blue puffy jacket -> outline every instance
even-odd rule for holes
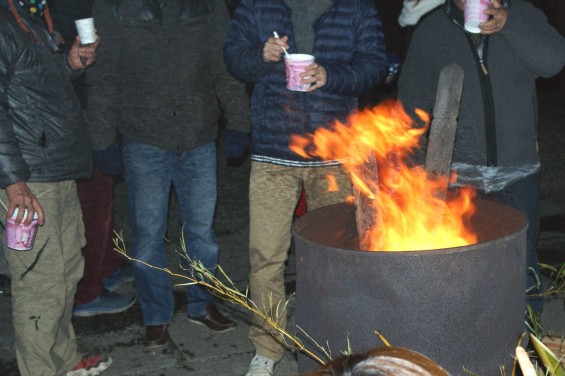
[[[318,63],[326,69],[328,76],[326,85],[322,88],[308,93],[288,91],[285,87],[285,75],[284,62],[266,64],[262,59],[262,47],[275,30],[281,36],[288,35],[289,53],[299,53],[294,43],[291,10],[283,0],[242,0],[235,12],[224,46],[224,57],[228,70],[240,80],[255,83],[252,98],[252,160],[289,166],[306,167],[338,164],[337,161],[306,160],[289,150],[290,135],[310,133],[320,127],[329,128],[336,120],[345,121],[347,115],[358,107],[357,97],[373,88],[385,78],[388,66],[381,24],[373,0],[334,0],[332,6],[314,23],[315,40],[312,53]]]

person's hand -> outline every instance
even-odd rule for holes
[[[482,34],[486,35],[493,34],[499,31],[503,28],[508,17],[508,10],[502,6],[500,0],[492,0],[492,7],[487,9],[484,13],[492,16],[490,19],[480,24],[479,27]]]
[[[327,79],[327,72],[325,68],[317,63],[310,64],[312,65],[307,66],[304,72],[300,73],[301,81],[302,85],[303,84],[311,83],[312,85],[305,92],[310,92],[315,90],[321,88],[326,85]]]
[[[18,207],[18,213],[14,223],[18,224],[21,222],[27,208],[27,215],[24,222],[24,225],[29,225],[32,221],[35,214],[37,212],[39,225],[43,225],[44,221],[44,214],[43,209],[36,197],[31,191],[25,182],[22,181],[6,186],[5,191],[9,201],[9,205],[7,213],[7,218],[10,218],[13,214],[16,207]]]
[[[282,56],[284,53],[283,47],[288,50],[289,47],[287,43],[288,39],[288,36],[284,36],[281,38],[270,37],[264,45],[262,53],[262,58],[265,63],[271,63],[278,62],[282,60]]]
[[[94,63],[96,59],[96,49],[100,43],[100,37],[97,37],[96,42],[82,47],[80,43],[80,39],[77,35],[76,39],[71,48],[68,55],[68,62],[72,69],[76,70],[85,68]]]
[[[102,150],[92,150],[92,159],[95,166],[101,170],[104,175],[111,176],[119,176],[122,172],[122,164],[121,149],[118,144],[113,144]]]
[[[246,151],[250,145],[250,138],[248,133],[246,133],[230,129],[226,129],[224,132],[224,152],[227,158],[233,158],[235,159],[243,157]]]

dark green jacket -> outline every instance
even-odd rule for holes
[[[227,121],[226,127],[248,133],[250,126],[248,98],[243,84],[228,74],[223,64],[222,45],[229,23],[228,9],[224,1],[216,0],[151,0],[99,1],[94,3],[94,18],[102,43],[97,54],[97,67],[93,66],[88,77],[93,83],[88,116],[90,122],[102,122],[116,125],[120,134],[132,140],[153,145],[174,152],[182,152],[215,140],[218,133],[218,118],[222,110]],[[97,74],[104,75],[102,80]]]

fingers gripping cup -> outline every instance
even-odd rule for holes
[[[301,84],[301,80],[300,73],[304,72],[306,67],[314,63],[315,58],[311,55],[305,54],[289,54],[284,56],[285,61],[285,65],[287,89],[294,91],[306,91],[311,85],[310,83],[306,84]]]
[[[5,232],[6,246],[14,250],[26,251],[32,249],[37,231],[38,223],[38,217],[36,212],[32,221],[28,226],[24,225],[24,221],[27,216],[27,208],[24,212],[24,216],[22,220],[18,225],[15,221],[18,213],[18,208],[16,208],[12,216],[7,220]]]
[[[483,22],[488,20],[489,16],[483,13],[486,9],[490,8],[491,4],[491,0],[465,0],[464,9],[464,25],[465,29],[471,33],[480,33],[479,25]]]

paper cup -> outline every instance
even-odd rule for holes
[[[84,19],[74,20],[76,27],[82,45],[85,45],[93,43],[96,41],[96,32],[93,18],[86,18]]]
[[[27,209],[25,210],[23,219],[21,223],[17,224],[15,222],[18,212],[18,208],[16,208],[11,218],[8,219],[6,224],[5,233],[6,246],[14,250],[25,251],[32,249],[37,231],[38,223],[38,217],[36,212],[33,219],[29,225],[25,226],[23,222],[27,216]]]
[[[471,33],[480,33],[479,25],[483,22],[487,21],[489,17],[488,15],[484,14],[484,11],[489,8],[491,4],[490,0],[466,0],[464,6],[464,25],[465,29]]]
[[[314,62],[315,59],[314,56],[306,54],[289,54],[284,56],[285,61],[286,81],[286,86],[288,90],[297,91],[306,91],[312,84],[301,84],[301,77],[298,75],[303,72],[304,72],[306,67]]]

